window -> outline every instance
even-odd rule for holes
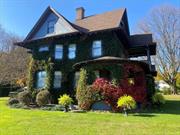
[[[76,45],[75,44],[71,44],[70,46],[69,44],[68,53],[68,58],[70,59],[74,59],[76,56]]]
[[[46,72],[44,71],[39,71],[37,74],[37,88],[41,88],[45,87],[45,86]]]
[[[92,53],[93,58],[94,57],[101,56],[102,54],[102,48],[101,41],[95,41],[93,42]]]
[[[39,52],[49,51],[49,47],[47,46],[40,46],[39,48]]]
[[[55,50],[55,59],[62,59],[63,57],[63,46],[61,45],[56,45]]]
[[[53,33],[54,31],[55,22],[56,21],[52,20],[48,22],[47,31],[47,33]]]
[[[76,72],[74,78],[74,87],[78,87],[77,86],[79,80],[80,74],[79,72]]]
[[[60,88],[61,86],[62,73],[59,71],[55,71],[54,74],[54,88]]]

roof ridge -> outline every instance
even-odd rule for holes
[[[118,8],[120,9],[116,9],[114,10],[108,11],[101,13],[91,15],[87,16],[80,20],[74,20],[76,21],[74,22],[79,21],[90,18],[96,16],[104,15],[105,14],[119,11],[121,10],[121,11],[125,12],[126,8]]]

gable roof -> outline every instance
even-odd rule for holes
[[[38,30],[43,23],[50,13],[52,13],[58,17],[58,18],[62,18],[63,20],[64,21],[65,21],[72,30],[72,31],[77,32],[78,30],[77,29],[73,27],[72,23],[69,22],[65,17],[60,14],[55,10],[51,7],[49,5],[47,8],[41,16],[37,22],[27,36],[24,40],[25,41],[26,41],[32,38],[32,37]]]
[[[121,21],[126,9],[117,9],[119,10],[109,11],[111,12],[106,12],[102,14],[95,15],[87,17],[84,18],[80,20],[76,20],[76,22],[74,24],[87,31],[87,32],[91,32],[96,31],[109,29],[118,28],[120,25]]]

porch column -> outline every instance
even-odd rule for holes
[[[149,65],[150,71],[151,69],[151,59],[149,47],[150,46],[146,45],[147,56],[147,60]]]

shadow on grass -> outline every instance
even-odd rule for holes
[[[146,114],[150,113],[165,114],[173,114],[180,115],[180,100],[166,100],[166,103],[163,105],[159,107],[148,109],[141,112],[141,113],[145,114],[143,113],[148,113]]]
[[[132,116],[145,117],[155,117],[156,115],[145,113],[141,113],[143,114],[136,114]]]

